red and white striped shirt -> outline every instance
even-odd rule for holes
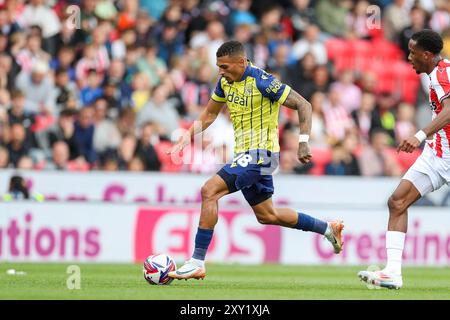
[[[442,111],[443,105],[443,100],[450,97],[450,61],[446,59],[442,59],[438,64],[433,71],[429,74],[430,82],[430,97],[429,95],[430,106],[432,110],[432,119],[436,118],[438,114]],[[433,137],[433,141],[430,145],[436,156],[450,161],[450,124],[437,132]]]

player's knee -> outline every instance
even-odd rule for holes
[[[270,214],[258,214],[260,215],[256,215],[257,220],[260,224],[267,225],[271,225],[276,224],[277,220],[277,219],[276,215]]]
[[[396,215],[401,214],[405,212],[407,208],[406,205],[406,200],[402,197],[397,197],[396,195],[392,195],[388,200],[388,206],[391,216],[392,214]]]
[[[213,188],[207,184],[206,184],[202,186],[201,191],[202,200],[205,201],[212,200],[216,200],[217,193],[215,192],[214,188]]]

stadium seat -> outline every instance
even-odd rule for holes
[[[334,60],[336,57],[341,55],[343,51],[345,51],[347,46],[346,41],[340,38],[330,38],[325,42],[325,46],[327,51],[328,57],[330,60]]]
[[[162,141],[154,146],[161,164],[161,172],[180,172],[182,168],[182,164],[174,164],[171,158],[171,155],[166,154],[166,152],[172,145],[173,144],[167,141]]]
[[[311,152],[313,156],[312,161],[314,165],[307,174],[311,175],[322,175],[324,174],[326,165],[331,161],[332,153],[331,149],[316,148],[312,148]]]
[[[391,61],[403,59],[403,53],[399,47],[395,44],[391,42],[382,39],[379,39],[372,41],[372,52],[376,52],[376,55],[374,55],[374,58],[379,60],[382,61]]]
[[[414,104],[416,101],[417,95],[417,91],[420,85],[420,81],[419,77],[413,69],[410,64],[404,61],[396,61],[392,66],[392,70],[396,76],[397,80],[397,89],[401,94],[402,100],[406,102]]]
[[[349,46],[353,56],[354,56],[353,63],[353,69],[356,71],[364,71],[366,66],[371,62],[372,58],[372,45],[370,41],[364,40],[354,40],[349,42]]]
[[[397,160],[402,169],[403,172],[405,172],[413,165],[416,160],[420,155],[422,151],[417,149],[411,153],[401,152],[397,154]]]

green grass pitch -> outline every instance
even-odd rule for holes
[[[66,283],[69,276],[67,272],[68,264],[0,263],[0,299],[142,299],[155,300],[160,299],[183,300],[187,299],[192,300],[263,300],[284,299],[289,300],[314,299],[450,299],[450,268],[403,268],[404,286],[401,290],[370,289],[356,277],[356,273],[366,267],[310,266],[294,266],[266,265],[252,266],[208,264],[206,280],[174,280],[171,285],[161,286],[149,285],[143,278],[141,264],[79,264],[81,271],[81,289],[69,290]],[[5,272],[10,269],[26,272],[26,275],[9,275]]]

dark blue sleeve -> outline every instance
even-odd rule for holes
[[[226,102],[225,94],[221,84],[221,79],[223,78],[220,78],[212,95],[211,98],[212,99],[217,102]]]
[[[288,85],[284,84],[279,80],[272,75],[262,70],[255,73],[256,84],[258,89],[263,96],[268,98],[272,101],[278,102],[283,105],[290,91],[290,87]]]

